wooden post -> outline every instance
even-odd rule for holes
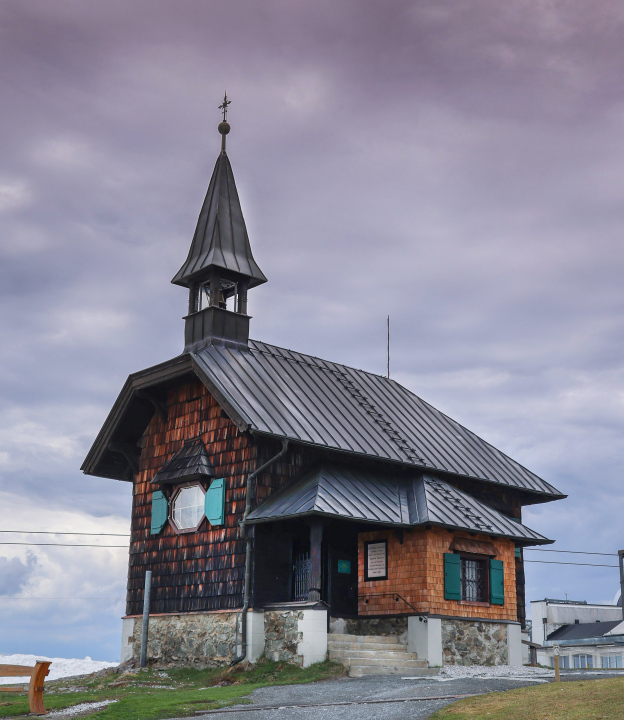
[[[559,648],[558,644],[554,644],[554,657],[555,679],[556,682],[560,682],[560,663]]]
[[[147,570],[145,576],[144,600],[143,609],[142,632],[141,638],[140,661],[140,667],[146,667],[147,661],[147,648],[148,638],[149,616],[152,570]]]
[[[322,575],[321,564],[321,549],[323,529],[322,521],[317,519],[313,519],[310,528],[310,577],[309,600],[312,602],[319,602],[321,598],[321,579]]]
[[[50,661],[37,661],[32,673],[28,693],[30,710],[33,714],[42,715],[46,714],[43,699],[44,684],[45,678],[49,673]]]

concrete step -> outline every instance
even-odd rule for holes
[[[388,651],[384,650],[351,648],[345,649],[329,649],[330,659],[341,661],[344,659],[360,659],[364,660],[369,658],[376,659],[394,660],[411,659],[417,659],[417,656],[407,652],[404,646],[403,650]]]
[[[406,645],[402,645],[389,643],[352,643],[346,642],[342,643],[336,642],[328,642],[328,648],[331,653],[333,650],[350,651],[356,652],[365,650],[369,651],[390,652],[406,652]]]
[[[395,644],[400,644],[398,636],[377,636],[359,635],[337,634],[328,634],[328,642],[331,643],[335,641],[340,642],[384,644],[390,643]]]

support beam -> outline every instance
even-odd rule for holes
[[[322,559],[321,550],[323,531],[323,522],[316,518],[312,520],[310,528],[310,581],[309,600],[312,602],[320,602],[321,598],[321,584],[322,572],[321,563]]]
[[[149,391],[145,390],[136,390],[135,392],[137,397],[148,402],[152,405],[154,409],[159,415],[163,422],[167,422],[167,408],[166,404],[159,400],[154,397]]]
[[[128,465],[134,476],[139,472],[139,463],[140,451],[138,447],[129,443],[110,442],[108,447],[111,451],[121,453],[128,463]]]

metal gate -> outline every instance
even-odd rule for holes
[[[305,601],[309,599],[310,579],[310,552],[299,553],[294,556],[293,569],[293,601]]]

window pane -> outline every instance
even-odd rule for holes
[[[175,524],[180,529],[190,529],[196,527],[200,522],[204,513],[204,499],[205,495],[203,490],[199,485],[180,489],[174,501],[173,514]]]
[[[463,559],[462,557],[460,569],[461,589],[462,600],[473,601],[485,601],[485,585],[484,581],[485,573],[485,563],[479,560]]]
[[[580,662],[580,656],[576,655],[574,657],[574,668],[579,668],[581,667]]]
[[[601,667],[604,668],[608,668],[610,659],[608,656],[601,656]]]

